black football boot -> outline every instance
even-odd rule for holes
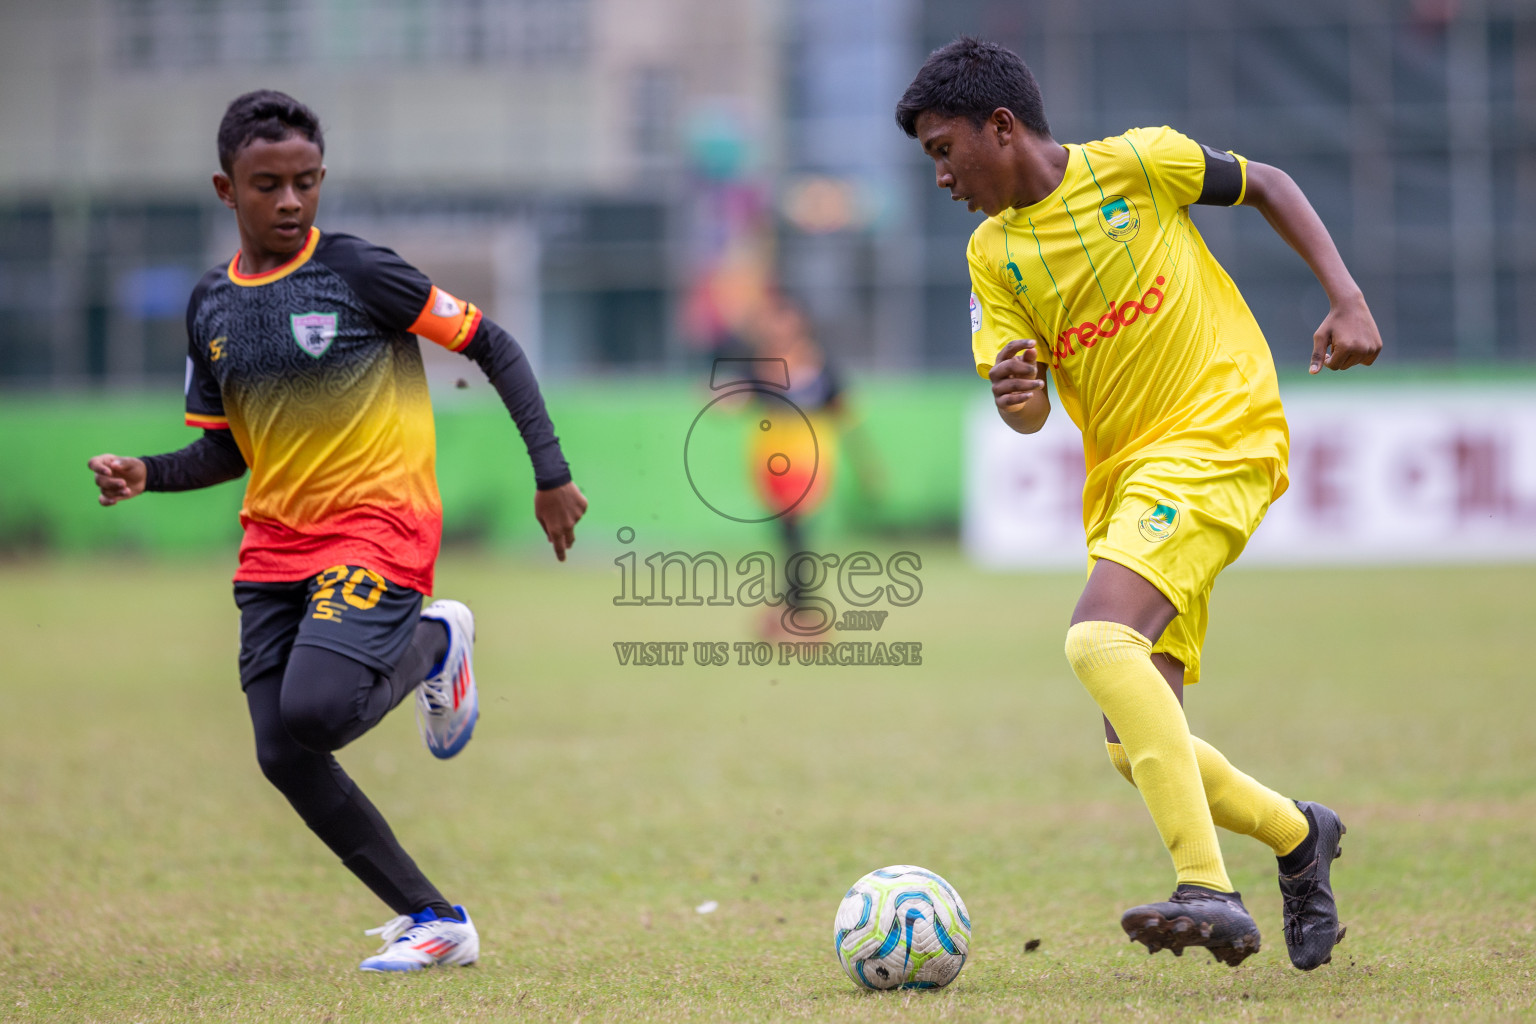
[[[1193,885],[1180,885],[1168,901],[1138,906],[1124,912],[1121,923],[1131,940],[1145,944],[1150,954],[1167,948],[1177,956],[1188,946],[1206,947],[1216,959],[1230,966],[1235,966],[1260,949],[1260,934],[1256,924],[1242,903],[1239,892],[1223,893]]]
[[[1347,830],[1336,813],[1324,805],[1310,802],[1297,802],[1298,807],[1308,819],[1311,830],[1302,847],[1310,847],[1310,861],[1293,873],[1286,873],[1286,860],[1294,860],[1298,851],[1281,860],[1279,887],[1283,897],[1283,919],[1286,942],[1291,961],[1297,968],[1309,971],[1330,961],[1333,947],[1344,939],[1346,930],[1339,922],[1330,876],[1331,862],[1342,854],[1341,838]]]

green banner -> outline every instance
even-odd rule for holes
[[[753,483],[764,449],[754,433],[764,420],[756,403],[710,405],[718,396],[700,382],[606,379],[590,384],[563,383],[546,388],[547,402],[575,478],[592,504],[578,534],[590,547],[613,548],[620,528],[635,530],[637,546],[650,550],[667,546],[772,547],[778,540],[776,524],[739,522],[768,515]],[[170,451],[195,440],[195,432],[181,425],[181,395],[168,393],[130,396],[4,397],[0,402],[0,481],[0,552],[117,550],[156,553],[228,551],[233,564],[243,481],[196,492],[146,495],[111,508],[99,507],[86,460],[101,452],[136,455]],[[928,381],[907,378],[865,381],[834,421],[814,416],[818,470],[830,481],[826,497],[806,523],[807,545],[850,535],[954,532],[960,517],[962,413],[969,403],[984,400],[984,384],[957,376]],[[483,385],[470,392],[441,394],[436,401],[438,477],[445,513],[445,544],[486,543],[504,546],[543,542],[532,511],[533,480],[520,438],[505,411]]]

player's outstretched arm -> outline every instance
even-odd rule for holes
[[[184,448],[172,453],[141,458],[119,456],[105,452],[87,461],[100,492],[98,500],[101,505],[110,506],[147,491],[184,491],[212,486],[242,476],[246,469],[244,458],[228,430],[208,429],[201,438]]]
[[[1241,204],[1259,209],[1273,228],[1305,260],[1322,285],[1330,301],[1330,311],[1314,335],[1314,343],[1309,372],[1314,374],[1324,367],[1341,371],[1357,364],[1371,365],[1382,347],[1381,337],[1362,293],[1346,267],[1328,231],[1298,185],[1285,172],[1270,165],[1249,161],[1247,165],[1247,187]]]
[[[462,352],[479,365],[503,401],[520,432],[533,465],[536,483],[535,514],[558,559],[564,562],[567,549],[575,543],[574,528],[589,504],[573,481],[545,407],[539,386],[523,351],[512,336],[489,319],[483,317],[472,341]]]
[[[999,415],[1016,432],[1027,434],[1037,432],[1044,424],[1051,410],[1046,389],[1045,368],[1037,363],[1036,341],[1032,340],[1016,340],[1004,345],[988,375]]]

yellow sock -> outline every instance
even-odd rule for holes
[[[1215,825],[1236,833],[1251,836],[1266,844],[1280,857],[1290,853],[1305,839],[1309,829],[1307,820],[1294,803],[1233,767],[1219,751],[1198,737],[1191,736],[1208,807]],[[1116,769],[1130,784],[1135,785],[1131,764],[1122,744],[1106,741],[1107,754]]]
[[[1074,671],[1120,737],[1139,790],[1173,860],[1179,884],[1193,884],[1225,892],[1232,891],[1201,782],[1198,764],[1183,710],[1151,660],[1151,642],[1130,627],[1107,621],[1093,621],[1074,624],[1067,634],[1066,653]]]
[[[1307,820],[1294,803],[1233,767],[1217,749],[1197,737],[1192,738],[1207,801],[1215,825],[1231,831],[1253,837],[1266,844],[1279,856],[1291,852],[1306,838],[1309,828]]]

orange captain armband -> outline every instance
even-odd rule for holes
[[[472,303],[464,302],[434,285],[423,310],[407,330],[454,352],[460,351],[468,345],[480,323],[483,314]]]

